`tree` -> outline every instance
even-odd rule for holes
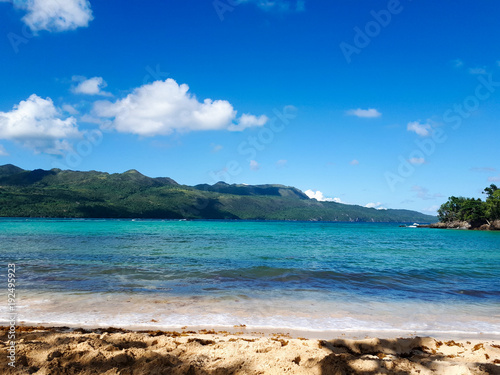
[[[485,205],[485,212],[487,222],[488,220],[489,225],[491,221],[500,220],[500,190],[496,189],[490,194],[487,199]],[[495,184],[490,186],[495,186],[495,189],[496,188]]]
[[[451,196],[448,201],[441,205],[438,211],[438,217],[441,222],[449,223],[455,221],[468,221],[474,228],[486,223],[491,224],[491,221],[500,220],[500,189],[494,184],[492,184],[484,189],[483,194],[487,195],[486,201],[484,202],[480,199]]]
[[[442,204],[438,211],[438,217],[441,222],[462,221],[461,214],[461,210],[466,199],[467,198],[451,196],[446,203]]]
[[[491,184],[490,187],[488,187],[483,190],[483,194],[487,194],[487,199],[494,195],[494,193],[498,190],[499,190],[497,186],[495,184]]]
[[[486,207],[485,203],[481,201],[481,199],[468,198],[463,201],[459,212],[460,220],[469,222],[473,227],[479,226],[487,222],[486,215]]]

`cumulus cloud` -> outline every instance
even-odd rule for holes
[[[228,130],[233,131],[242,131],[248,128],[253,127],[259,127],[264,125],[268,122],[268,117],[264,115],[258,117],[253,115],[248,114],[244,114],[237,120],[237,124],[233,124],[229,125]]]
[[[359,161],[357,159],[353,159],[349,164],[354,166],[359,165]]]
[[[216,100],[206,99],[201,103],[193,94],[189,94],[189,86],[185,84],[180,85],[174,80],[170,78],[163,81],[156,81],[134,89],[132,93],[125,97],[114,102],[106,101],[96,101],[93,108],[94,115],[109,120],[109,127],[124,133],[130,133],[145,136],[168,135],[175,131],[180,132],[211,130],[225,130],[236,131],[255,126],[261,126],[267,122],[267,116],[257,117],[246,113],[237,119],[237,112],[227,100]]]
[[[378,202],[374,203],[369,203],[364,206],[367,208],[374,208],[378,210],[387,210],[387,208],[383,207],[381,202]]]
[[[425,163],[425,159],[424,158],[420,158],[414,157],[412,158],[408,159],[409,163],[416,165],[420,165]]]
[[[407,128],[408,131],[414,132],[419,135],[424,137],[430,135],[432,127],[428,122],[426,123],[420,123],[420,121],[416,121],[408,123]]]
[[[72,117],[64,118],[59,109],[56,108],[50,98],[44,99],[33,93],[27,100],[22,101],[9,112],[0,112],[0,139],[11,140],[19,143],[26,147],[33,149],[37,153],[42,152],[50,154],[58,154],[71,149],[68,139],[81,137],[81,134],[77,128],[76,119]]]
[[[6,150],[4,146],[0,144],[0,156],[9,156],[9,154]]]
[[[307,191],[303,192],[311,199],[316,199],[316,200],[321,202],[323,201],[330,202],[343,203],[340,198],[329,198],[325,197],[323,193],[320,191],[307,190]]]
[[[77,29],[79,27],[87,27],[89,22],[93,20],[91,5],[88,0],[28,0],[24,1],[14,1],[15,6],[26,11],[26,15],[22,18],[23,22],[34,32],[45,30],[51,32],[58,32]]]
[[[381,116],[382,114],[376,109],[371,108],[369,109],[363,109],[359,108],[357,109],[353,109],[346,111],[346,114],[351,116],[355,116],[361,118],[376,118]]]
[[[95,77],[88,79],[86,77],[78,76],[73,76],[72,78],[73,82],[78,82],[78,84],[72,87],[71,91],[76,94],[93,95],[108,96],[112,96],[111,94],[102,90],[104,88],[108,85],[107,84],[102,77]]]
[[[251,160],[250,163],[250,169],[254,171],[256,171],[260,169],[260,166],[258,162],[254,160]]]

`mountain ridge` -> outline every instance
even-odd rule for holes
[[[228,184],[221,181],[212,185],[202,184],[192,186],[182,185],[168,177],[148,177],[133,168],[123,173],[112,173],[93,171],[88,172],[55,169],[47,170],[37,169],[30,171],[9,164],[0,166],[0,217],[118,218],[204,219],[279,220],[331,221],[414,222],[435,222],[435,217],[409,210],[378,210],[355,205],[349,205],[333,202],[321,202],[311,199],[300,190],[294,187],[277,184],[251,185],[239,184]]]

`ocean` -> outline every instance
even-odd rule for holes
[[[230,327],[244,325],[247,330],[260,330],[309,332],[309,336],[331,334],[392,336],[396,335],[473,336],[500,338],[500,232],[402,228],[393,223],[254,222],[232,221],[207,221],[52,219],[5,219],[0,219],[0,261],[5,297],[0,306],[0,324],[8,324],[7,279],[8,264],[16,264],[16,293],[15,308],[18,324],[48,324],[73,326],[172,329],[183,327]]]

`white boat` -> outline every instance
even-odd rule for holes
[[[414,225],[409,225],[403,224],[398,227],[415,228],[416,228],[420,226],[420,224],[416,223],[412,224]]]

